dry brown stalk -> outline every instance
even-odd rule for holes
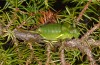
[[[94,25],[94,27],[87,31],[88,32],[83,35],[85,36],[82,36],[80,40],[81,40],[81,41],[85,39],[85,40],[88,39],[89,35],[93,33],[96,29],[99,29],[100,25],[100,21],[98,24]]]
[[[85,11],[87,10],[89,5],[92,1],[93,0],[89,0],[89,1],[85,6],[83,10],[81,12],[77,18],[77,22],[79,22],[79,21],[82,17]]]

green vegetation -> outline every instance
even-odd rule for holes
[[[92,1],[89,5],[87,9],[82,15],[82,16],[81,20],[77,21],[77,19],[80,14],[80,13],[84,8],[87,2],[89,2],[89,0],[49,0],[6,0],[4,6],[0,8],[0,65],[43,65],[41,64],[45,65],[46,64],[47,56],[47,45],[44,43],[39,43],[35,41],[27,40],[29,41],[25,40],[16,39],[16,37],[13,30],[16,29],[21,29],[29,31],[34,31],[40,27],[43,26],[53,23],[52,27],[48,26],[51,28],[56,26],[57,25],[53,26],[55,23],[68,23],[68,25],[64,24],[65,26],[68,33],[65,32],[65,29],[61,34],[54,34],[53,32],[52,35],[54,36],[49,38],[49,33],[47,32],[48,35],[45,36],[46,32],[41,34],[40,32],[40,36],[41,35],[47,39],[53,39],[53,40],[57,39],[54,37],[57,37],[61,35],[62,34],[64,34],[64,36],[60,38],[69,38],[69,40],[74,39],[79,39],[88,31],[92,28],[94,27],[94,25],[99,23],[100,21],[100,2],[95,0]],[[66,62],[70,63],[72,65],[89,65],[90,62],[89,61],[85,53],[82,52],[82,50],[75,49],[71,49],[68,47],[69,48],[65,48],[65,52],[64,53]],[[54,49],[51,49],[51,55],[50,55],[52,60],[50,62],[51,65],[57,64],[55,65],[61,65],[61,62],[59,54],[59,45],[57,48],[56,45]],[[91,47],[91,51],[93,51],[93,55],[94,57],[97,61],[97,63],[100,63],[98,60],[99,60],[100,54],[100,47],[93,47],[95,46]],[[91,32],[91,33],[88,37],[93,39],[96,40],[100,40],[100,27],[98,30],[98,27],[95,31]],[[57,33],[58,32],[59,32],[59,26],[61,25],[58,25]],[[44,30],[49,31],[51,30],[45,30],[49,28],[48,27]],[[68,36],[70,37],[65,37],[65,35]],[[66,27],[67,26],[69,26],[69,28]],[[56,32],[56,30],[52,30],[54,31]],[[72,34],[70,34],[71,32],[72,30]],[[58,5],[59,3],[59,7]],[[74,28],[74,32],[73,30]],[[78,33],[77,31],[78,29]],[[73,38],[74,37],[76,38]]]

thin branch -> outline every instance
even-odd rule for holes
[[[31,43],[29,41],[28,44],[31,51],[30,54],[30,55],[27,60],[26,63],[26,65],[30,65],[34,56],[34,50]]]
[[[4,62],[2,61],[0,64],[1,65],[3,65]]]
[[[17,16],[16,12],[11,12],[13,13],[13,17],[12,15],[10,19],[10,17],[7,13],[6,16],[8,16],[8,20],[9,20],[8,24],[6,25],[6,29],[8,29],[15,21],[18,17]]]
[[[64,49],[65,47],[62,41],[62,44],[60,48],[60,53],[61,65],[66,65],[65,57],[64,53]]]
[[[92,46],[96,46],[96,47],[100,46],[100,40],[95,40],[91,38],[89,39],[87,39],[86,43],[87,43]]]
[[[93,57],[92,53],[88,46],[84,44],[80,44],[82,43],[80,39],[77,40],[73,39],[74,40],[69,40],[68,42],[68,40],[64,43],[65,45],[65,47],[69,47],[74,48],[75,47],[80,49],[80,51],[84,51],[87,55],[89,59],[92,64],[96,64],[97,65],[94,58]],[[40,35],[31,33],[28,31],[24,31],[24,32],[20,30],[14,30],[15,37],[21,40],[27,41],[31,40],[30,39],[35,41],[36,42],[40,43],[43,42],[45,43],[41,37]],[[86,42],[84,40],[84,43],[87,43],[90,45],[96,46],[100,46],[100,40],[89,39],[88,38]],[[98,24],[97,25],[93,27],[94,28],[90,30],[90,32],[95,30],[96,29],[100,26],[100,23]],[[87,36],[91,34],[92,33],[88,33],[84,36]],[[50,52],[48,50],[49,53],[48,54],[47,53],[48,57],[51,57],[49,56]],[[48,49],[49,50],[50,50],[49,46]],[[83,39],[86,37],[81,38]],[[62,52],[63,52],[63,51],[62,50]],[[47,61],[47,63],[48,63],[48,62]],[[48,59],[49,59],[49,58],[48,58]]]
[[[86,10],[87,10],[89,5],[92,1],[93,0],[89,0],[89,1],[85,6],[84,8],[79,15],[77,19],[77,22],[79,22],[79,21],[82,17],[82,16]]]
[[[56,65],[52,60],[51,61],[51,65]]]
[[[31,33],[29,31],[25,31],[25,30],[18,30],[16,29],[14,31],[15,36],[17,39],[24,40],[24,41],[30,41],[30,39],[35,41],[35,42],[41,43],[41,42],[44,42],[45,43],[40,35]],[[90,39],[87,39],[87,43],[89,43],[90,45],[93,45],[93,46],[99,46],[100,45],[100,41],[99,40],[98,41],[96,41],[92,39],[91,41]],[[91,29],[93,31],[98,28],[99,25],[100,26],[100,23],[96,25],[95,25],[96,27],[93,27],[93,29]],[[85,35],[84,36],[87,36],[90,35],[90,33],[88,33]],[[82,39],[86,38],[86,37],[83,37]],[[74,46],[75,44],[73,44]],[[92,42],[90,43],[90,42]],[[77,41],[77,40],[76,40]],[[81,40],[80,41],[81,41]],[[70,42],[70,41],[69,41]],[[75,42],[74,42],[75,43]],[[69,45],[70,46],[70,45]],[[77,45],[76,46],[77,46]]]
[[[60,53],[61,63],[61,65],[66,65],[66,63],[64,53],[64,49],[62,49]]]
[[[43,42],[43,38],[39,35],[35,33],[32,33],[28,31],[20,29],[14,29],[14,33],[16,38],[20,40],[29,41],[30,41]]]
[[[51,60],[51,54],[50,56],[51,52],[50,48],[51,50],[51,48],[49,43],[47,43],[47,57],[46,64],[44,65],[51,65],[49,64]]]
[[[84,36],[82,36],[80,40],[83,41],[81,40],[88,39],[89,35],[93,33],[96,29],[99,29],[100,25],[100,21],[98,24],[94,25],[94,27],[89,30],[88,31]]]
[[[19,28],[23,27],[24,24],[25,26],[26,22],[24,21],[19,25],[16,27]]]
[[[96,62],[93,56],[91,51],[88,46],[82,45],[80,40],[79,40],[73,39],[75,40],[67,41],[65,44],[66,47],[77,48],[81,50],[79,51],[85,52],[88,57],[90,61],[91,65],[99,65],[97,64],[96,63]],[[88,42],[87,40],[86,44]],[[90,40],[89,39],[89,41],[90,41]],[[91,41],[92,41],[92,40],[91,39]]]
[[[3,27],[1,23],[0,25],[0,35],[4,34],[3,33]]]
[[[30,55],[26,62],[26,65],[30,65],[33,59],[34,58],[38,63],[38,65],[42,65],[42,62],[39,60],[38,59],[34,54],[34,48],[32,46],[31,42],[28,42],[29,47],[31,51],[30,54]]]
[[[18,42],[14,36],[13,40],[12,40],[16,48],[16,53],[18,54],[18,58],[21,59],[22,59],[21,56],[20,50],[18,44]],[[19,65],[21,65],[20,63]]]

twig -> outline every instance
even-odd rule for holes
[[[56,65],[52,60],[51,61],[51,65]]]
[[[33,59],[34,58],[38,63],[38,65],[42,65],[42,62],[39,60],[38,59],[34,54],[34,50],[32,46],[31,42],[28,42],[29,47],[31,51],[30,53],[31,53],[29,57],[26,62],[26,65],[30,65]]]
[[[18,40],[17,42],[16,37],[14,37],[13,40],[13,42],[16,48],[16,53],[18,54],[18,58],[21,59],[20,51],[18,45]],[[19,65],[21,65],[20,63]]]
[[[17,39],[24,40],[24,41],[30,41],[30,39],[36,42],[38,42],[38,43],[44,42],[45,43],[40,35],[31,33],[29,31],[25,31],[25,30],[18,30],[18,29],[16,29],[14,31],[15,36]],[[91,41],[90,39],[87,39],[87,43],[89,43],[90,45],[93,45],[93,46],[99,46],[100,45],[100,41],[98,40],[96,41],[92,39]],[[96,25],[95,25],[96,27],[93,28],[93,29],[91,29],[93,32],[95,29],[97,29],[100,24],[100,23]],[[84,36],[88,36],[90,33],[87,33],[86,35],[84,35],[82,39],[86,38]],[[77,44],[76,42],[73,42]],[[74,43],[73,45],[75,45]],[[87,34],[89,34],[87,35]],[[77,41],[77,40],[76,40]],[[70,41],[69,41],[70,42]],[[70,45],[69,45],[70,46]]]
[[[100,40],[95,40],[91,38],[90,39],[86,39],[88,40],[86,41],[89,45],[98,47],[99,45],[100,47]]]
[[[60,53],[61,63],[61,65],[66,65],[66,63],[64,53],[64,49],[62,49]]]
[[[84,44],[80,44],[83,43],[79,40],[81,39],[75,40],[76,39],[72,40],[68,41],[68,40],[64,43],[66,47],[69,47],[74,48],[75,47],[80,49],[81,52],[83,50],[87,55],[92,64],[96,64],[95,60],[94,60],[91,50],[88,48],[89,47]],[[38,40],[42,40],[42,42],[44,42],[45,43],[43,40],[40,35],[29,33],[31,32],[25,31],[23,32],[19,30],[14,30],[14,31],[16,38],[20,39],[21,40],[26,40],[27,41],[31,39],[35,41],[36,42],[41,43],[41,41]],[[86,43],[88,43],[90,45],[96,46],[100,46],[100,40],[94,41],[96,40],[91,39],[87,39]],[[90,29],[93,31],[99,27],[100,25],[100,23],[98,24],[97,25],[92,28],[94,29]],[[50,57],[49,54],[51,53],[48,51],[49,52],[48,55],[47,53],[48,57]],[[84,35],[86,36],[90,35],[90,33],[86,34],[88,35]],[[51,49],[48,48],[49,51]],[[86,37],[81,38],[83,39]],[[27,37],[28,37],[28,38],[27,39]],[[85,43],[85,42],[84,41],[84,43]],[[47,63],[48,63],[48,62],[47,61]],[[49,59],[49,58],[48,58],[48,59]]]
[[[82,17],[82,16],[88,7],[89,5],[92,1],[93,0],[89,0],[89,1],[85,6],[84,8],[79,15],[77,19],[77,22],[79,22],[79,21]]]
[[[84,36],[82,36],[80,40],[83,41],[81,40],[88,39],[89,35],[94,32],[94,31],[100,27],[100,21],[98,24],[94,25],[94,27],[89,30],[88,31]]]
[[[0,35],[4,34],[3,33],[3,27],[1,23],[0,25]]]
[[[96,62],[93,56],[91,51],[88,46],[82,45],[80,41],[81,40],[77,40],[73,39],[75,40],[68,41],[64,44],[66,45],[64,46],[74,48],[79,48],[80,50],[81,51],[86,53],[89,59],[91,64],[94,65],[99,65],[97,64],[96,63]]]
[[[26,62],[26,65],[30,65],[34,56],[34,51],[31,43],[29,41],[28,43],[29,47],[31,51],[30,54],[30,55]]]
[[[1,65],[3,65],[4,62],[2,61],[0,64]]]
[[[28,31],[20,29],[14,29],[14,33],[16,38],[22,40],[26,41],[30,41],[43,42],[43,38],[39,35],[35,33],[32,33]]]
[[[16,27],[19,28],[23,27],[24,23],[25,24],[27,23],[24,21],[19,25]]]
[[[50,53],[51,55],[50,45],[51,44],[47,43],[47,57],[46,64],[44,65],[51,65],[49,64],[51,60],[51,56]]]
[[[64,53],[64,49],[65,47],[63,43],[63,41],[60,49],[60,53],[61,65],[66,65],[65,57]]]
[[[7,15],[9,14],[5,14],[8,16],[8,20],[9,20],[8,24],[6,25],[6,29],[7,29],[14,23],[17,18],[17,16],[16,12],[11,12],[13,13],[13,17],[12,15],[11,20],[9,17],[11,17]]]

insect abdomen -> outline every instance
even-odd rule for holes
[[[58,37],[61,33],[61,25],[59,24],[47,24],[49,25],[41,26],[38,30],[39,32],[41,36],[42,36],[46,39],[51,40],[57,40]]]

